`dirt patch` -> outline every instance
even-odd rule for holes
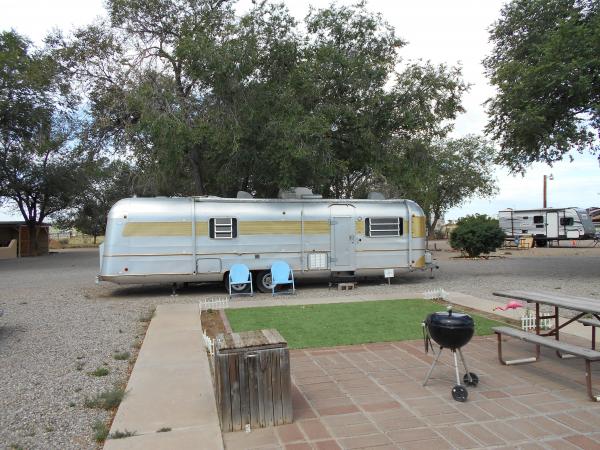
[[[222,320],[219,310],[207,310],[201,312],[201,321],[202,327],[206,334],[212,339],[214,339],[216,335],[226,332],[226,328]]]

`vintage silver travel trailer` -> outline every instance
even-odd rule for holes
[[[507,235],[513,237],[525,235],[532,235],[537,245],[545,245],[547,241],[557,240],[592,239],[595,232],[593,223],[586,210],[574,207],[567,208],[551,208],[520,210],[514,210],[510,209],[499,211],[499,225]]]
[[[244,193],[235,198],[203,197],[179,198],[131,198],[118,201],[109,212],[105,241],[100,247],[100,272],[97,279],[121,284],[226,281],[229,268],[237,262],[247,265],[255,278],[255,284],[261,291],[270,292],[270,266],[275,261],[284,259],[293,269],[295,278],[366,277],[384,277],[384,269],[403,270],[426,269],[432,267],[430,254],[426,250],[425,216],[421,208],[411,200],[373,199],[349,200],[323,199],[303,187],[281,194],[279,199],[255,199]]]

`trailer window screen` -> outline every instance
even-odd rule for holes
[[[533,223],[536,224],[543,224],[544,222],[543,216],[534,216],[533,219]]]
[[[372,237],[388,237],[401,236],[403,231],[403,219],[398,217],[389,217],[387,218],[369,218],[365,219],[365,231],[367,236]]]
[[[571,217],[562,217],[564,218],[560,218],[560,225],[563,226],[572,226],[574,223],[574,219]]]
[[[237,219],[233,218],[211,218],[209,221],[209,232],[210,238],[219,239],[231,239],[237,237]]]

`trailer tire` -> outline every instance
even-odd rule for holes
[[[271,274],[270,270],[265,270],[257,273],[256,278],[256,285],[259,291],[263,293],[268,293],[272,292],[271,278]]]
[[[235,294],[250,293],[250,284],[232,284],[231,288],[232,294]],[[224,284],[226,292],[229,293],[229,273],[226,273],[224,279]]]

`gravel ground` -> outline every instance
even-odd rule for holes
[[[168,286],[138,286],[124,287],[108,284],[94,285],[98,261],[96,250],[70,250],[36,258],[26,258],[14,261],[0,261],[0,308],[6,312],[0,320],[0,445],[4,448],[96,448],[91,427],[96,420],[108,421],[109,412],[84,407],[84,399],[126,381],[129,368],[129,361],[118,361],[113,358],[115,352],[135,352],[135,341],[143,337],[145,324],[139,320],[158,304],[196,302],[202,298],[225,295],[221,286],[193,286],[182,290],[174,298]],[[499,252],[496,257],[486,260],[453,259],[457,254],[448,251],[443,243],[436,243],[434,256],[441,265],[433,280],[425,273],[404,274],[395,278],[392,286],[379,282],[360,283],[359,288],[343,295],[388,294],[396,291],[399,297],[414,296],[431,289],[441,288],[450,292],[461,292],[492,299],[491,292],[502,289],[537,288],[600,298],[600,248],[535,249],[526,251]],[[328,297],[341,294],[320,284],[298,282],[298,297]],[[99,367],[108,367],[109,375],[96,378],[88,373]]]

